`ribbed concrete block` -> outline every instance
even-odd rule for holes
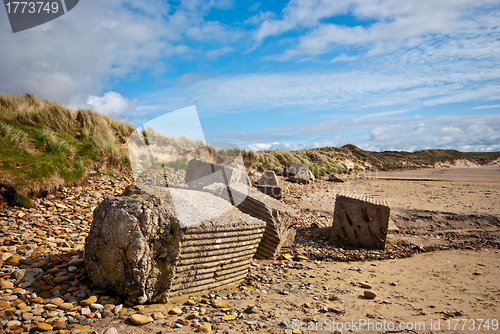
[[[86,240],[85,255],[87,272],[93,283],[98,286],[112,290],[134,302],[166,302],[171,297],[214,288],[222,285],[239,282],[245,278],[251,259],[254,255],[261,240],[267,223],[240,211],[226,201],[211,194],[192,190],[159,188],[142,190],[136,187],[130,187],[120,196],[111,196],[104,200],[94,211],[94,218],[89,235]]]
[[[332,244],[342,246],[348,246],[360,248],[375,249],[384,249],[387,235],[390,213],[390,208],[388,203],[372,197],[343,193],[337,195],[335,203],[333,223],[330,236]]]
[[[279,252],[283,245],[293,241],[294,233],[290,234],[289,230],[296,217],[296,211],[288,206],[264,194],[253,188],[250,188],[242,184],[232,184],[229,188],[234,201],[238,203],[237,209],[267,223],[264,234],[256,252],[255,257],[259,259],[270,259],[275,257]]]
[[[187,171],[186,170],[185,183],[192,189],[201,190],[206,186],[216,183],[228,184],[237,183],[242,183],[246,185],[250,185],[246,172],[244,170],[209,162],[204,161],[197,159],[193,159],[189,161]]]

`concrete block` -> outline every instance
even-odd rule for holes
[[[279,252],[284,243],[288,244],[291,237],[293,239],[289,231],[295,220],[296,211],[288,206],[268,196],[253,188],[250,188],[242,184],[233,184],[229,187],[235,202],[241,203],[236,207],[251,216],[266,222],[266,228],[262,239],[256,252],[255,257],[259,259],[270,259],[275,257]]]
[[[208,186],[214,183],[230,184],[235,183],[242,183],[246,185],[250,185],[247,174],[244,170],[209,162],[204,161],[197,159],[193,159],[189,161],[187,171],[186,170],[185,182],[190,189],[201,190],[206,186]]]
[[[372,249],[384,249],[387,235],[390,213],[390,208],[388,203],[376,198],[358,195],[341,193],[336,196],[333,221],[330,238],[333,245]]]
[[[87,274],[94,284],[100,287],[112,290],[133,302],[139,303],[152,302],[165,303],[172,297],[210,289],[227,284],[240,282],[246,277],[251,260],[254,256],[266,227],[266,223],[240,211],[226,201],[209,193],[182,189],[162,188],[139,188],[131,185],[121,196],[109,196],[94,210],[94,219],[85,246],[85,255]]]

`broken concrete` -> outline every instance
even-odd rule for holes
[[[313,173],[310,170],[306,169],[301,169],[299,172],[292,176],[289,176],[289,180],[295,183],[309,184],[313,182],[314,182],[315,178]]]
[[[255,257],[259,259],[270,259],[275,257],[279,252],[283,245],[290,246],[293,242],[295,235],[295,230],[290,228],[295,220],[296,211],[284,204],[268,196],[253,188],[250,188],[242,184],[234,184],[229,187],[234,201],[240,203],[237,208],[246,213],[254,217],[266,222],[266,228],[264,234],[256,252]]]
[[[291,162],[286,164],[284,174],[287,177],[293,176],[297,174],[300,171],[305,169],[308,170],[307,166],[304,165],[299,163]]]
[[[193,159],[189,161],[187,171],[186,170],[185,183],[192,189],[201,190],[206,186],[208,186],[214,183],[230,184],[237,183],[242,183],[246,185],[250,185],[246,172],[244,170],[209,162],[204,161],[197,159]]]
[[[274,172],[270,170],[266,170],[259,181],[253,182],[253,186],[263,193],[267,195],[276,199],[282,199],[282,188],[283,187],[279,186],[278,180]]]
[[[335,182],[343,183],[345,181],[334,174],[330,174],[329,177],[328,181]]]
[[[340,246],[347,246],[359,248],[376,249],[384,249],[387,235],[390,213],[390,208],[388,203],[375,198],[358,195],[341,193],[336,196],[334,214],[330,237],[332,244]]]
[[[245,278],[250,262],[256,251],[265,229],[266,223],[242,212],[232,206],[227,202],[208,193],[181,189],[156,188],[143,190],[135,186],[131,186],[120,196],[110,196],[99,205],[94,212],[94,219],[85,246],[85,255],[87,274],[95,285],[112,290],[134,302],[166,302],[171,297],[191,293],[241,281]],[[172,197],[178,198],[175,202]]]

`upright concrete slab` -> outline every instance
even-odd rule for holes
[[[248,185],[250,185],[248,178],[244,170],[209,162],[204,161],[197,159],[193,159],[189,161],[187,171],[186,170],[185,182],[190,189],[202,190],[206,186],[208,186],[214,183],[230,184],[235,183],[242,183]]]
[[[94,219],[85,246],[85,255],[87,274],[94,284],[114,291],[133,302],[166,302],[171,297],[214,288],[223,285],[242,281],[246,276],[250,262],[256,251],[267,224],[242,212],[224,200],[208,193],[182,189],[160,188],[143,190],[135,186],[129,188],[120,196],[111,196],[104,200],[94,211]],[[176,197],[175,205],[172,197]]]
[[[256,252],[255,257],[259,259],[269,259],[273,258],[277,255],[284,244],[289,245],[293,243],[293,239],[295,235],[295,231],[291,226],[294,222],[297,211],[282,203],[268,196],[253,188],[250,188],[242,184],[234,184],[229,187],[235,202],[241,203],[236,207],[251,216],[266,222],[266,226],[264,234]]]
[[[333,245],[372,249],[384,249],[387,235],[390,213],[390,208],[388,203],[379,199],[360,195],[342,193],[336,196],[333,223],[331,230],[330,238]]]
[[[276,199],[282,199],[282,188],[283,187],[279,186],[278,180],[274,172],[270,170],[266,170],[259,181],[253,183],[253,186],[263,193],[267,195]]]

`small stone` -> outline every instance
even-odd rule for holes
[[[309,259],[305,256],[301,255],[295,255],[293,258],[293,260],[298,261],[305,261]]]
[[[10,303],[9,302],[4,300],[0,300],[0,309],[5,309],[9,307],[10,307]]]
[[[0,282],[0,288],[4,290],[7,289],[12,289],[14,288],[14,284],[13,283],[9,281],[4,280]]]
[[[390,285],[393,286],[397,286],[397,282],[391,282]]]
[[[86,328],[85,326],[78,324],[77,324],[73,326],[74,329],[81,330],[85,330]]]
[[[287,261],[292,261],[292,256],[290,254],[284,253],[286,254],[281,254],[280,259],[289,260]]]
[[[359,286],[362,288],[366,289],[370,289],[372,288],[371,285],[361,282],[360,284],[359,282]]]
[[[97,302],[97,296],[93,296],[89,297],[89,298],[85,300],[80,302],[80,305],[83,306],[88,306],[93,303]]]
[[[297,329],[296,329],[292,331],[292,334],[301,334],[301,331]]]
[[[63,303],[59,305],[58,308],[62,310],[69,310],[73,308],[73,304],[69,303]]]
[[[58,297],[54,298],[49,302],[52,304],[56,306],[58,306],[64,303],[64,300],[62,298]]]
[[[66,326],[65,322],[59,321],[55,321],[52,325],[54,329],[59,330],[65,328]]]
[[[113,317],[114,315],[114,313],[109,310],[106,309],[102,311],[102,317],[106,318]]]
[[[279,294],[285,295],[289,295],[289,292],[285,290],[283,290],[279,292],[281,293]]]
[[[129,318],[131,322],[135,325],[140,326],[145,325],[153,321],[153,319],[152,317],[140,314],[134,314],[129,317]]]
[[[207,334],[211,333],[211,325],[209,323],[205,323],[201,325],[196,331],[197,332],[207,333]]]
[[[195,306],[196,304],[196,302],[194,300],[190,299],[186,301],[186,305],[190,305]]]
[[[164,319],[165,317],[163,313],[159,312],[154,312],[152,316],[155,320]]]
[[[116,328],[112,327],[108,328],[103,334],[119,334],[119,333]]]
[[[90,303],[90,308],[94,310],[101,310],[105,307],[103,305],[96,303],[92,303],[91,305]]]
[[[21,322],[17,320],[11,320],[6,323],[6,327],[10,328],[13,327],[19,327],[21,326]]]
[[[19,265],[20,259],[21,259],[19,255],[13,255],[11,256],[5,260],[5,264],[13,266],[15,266]]]
[[[211,303],[213,307],[220,308],[229,308],[231,307],[230,303],[224,300],[216,299],[214,299]]]
[[[233,315],[226,315],[222,317],[222,320],[228,321],[236,319],[235,318],[235,316]]]
[[[22,316],[23,320],[27,321],[31,319],[33,317],[33,313],[27,312],[23,313],[22,312]]]
[[[35,328],[36,330],[41,331],[48,331],[53,329],[53,326],[50,325],[46,323],[41,322],[43,323],[36,324],[38,325]]]
[[[72,259],[68,264],[68,266],[77,266],[83,264],[85,260],[84,259],[80,259],[76,258],[77,259]]]
[[[64,276],[60,276],[53,279],[53,282],[56,284],[60,284],[68,280],[69,278],[69,276],[65,275]]]
[[[364,296],[369,299],[373,299],[377,296],[375,292],[369,290],[365,290],[364,292]]]
[[[180,308],[176,306],[177,307],[175,307],[169,311],[170,314],[179,315],[183,313],[183,312]]]

